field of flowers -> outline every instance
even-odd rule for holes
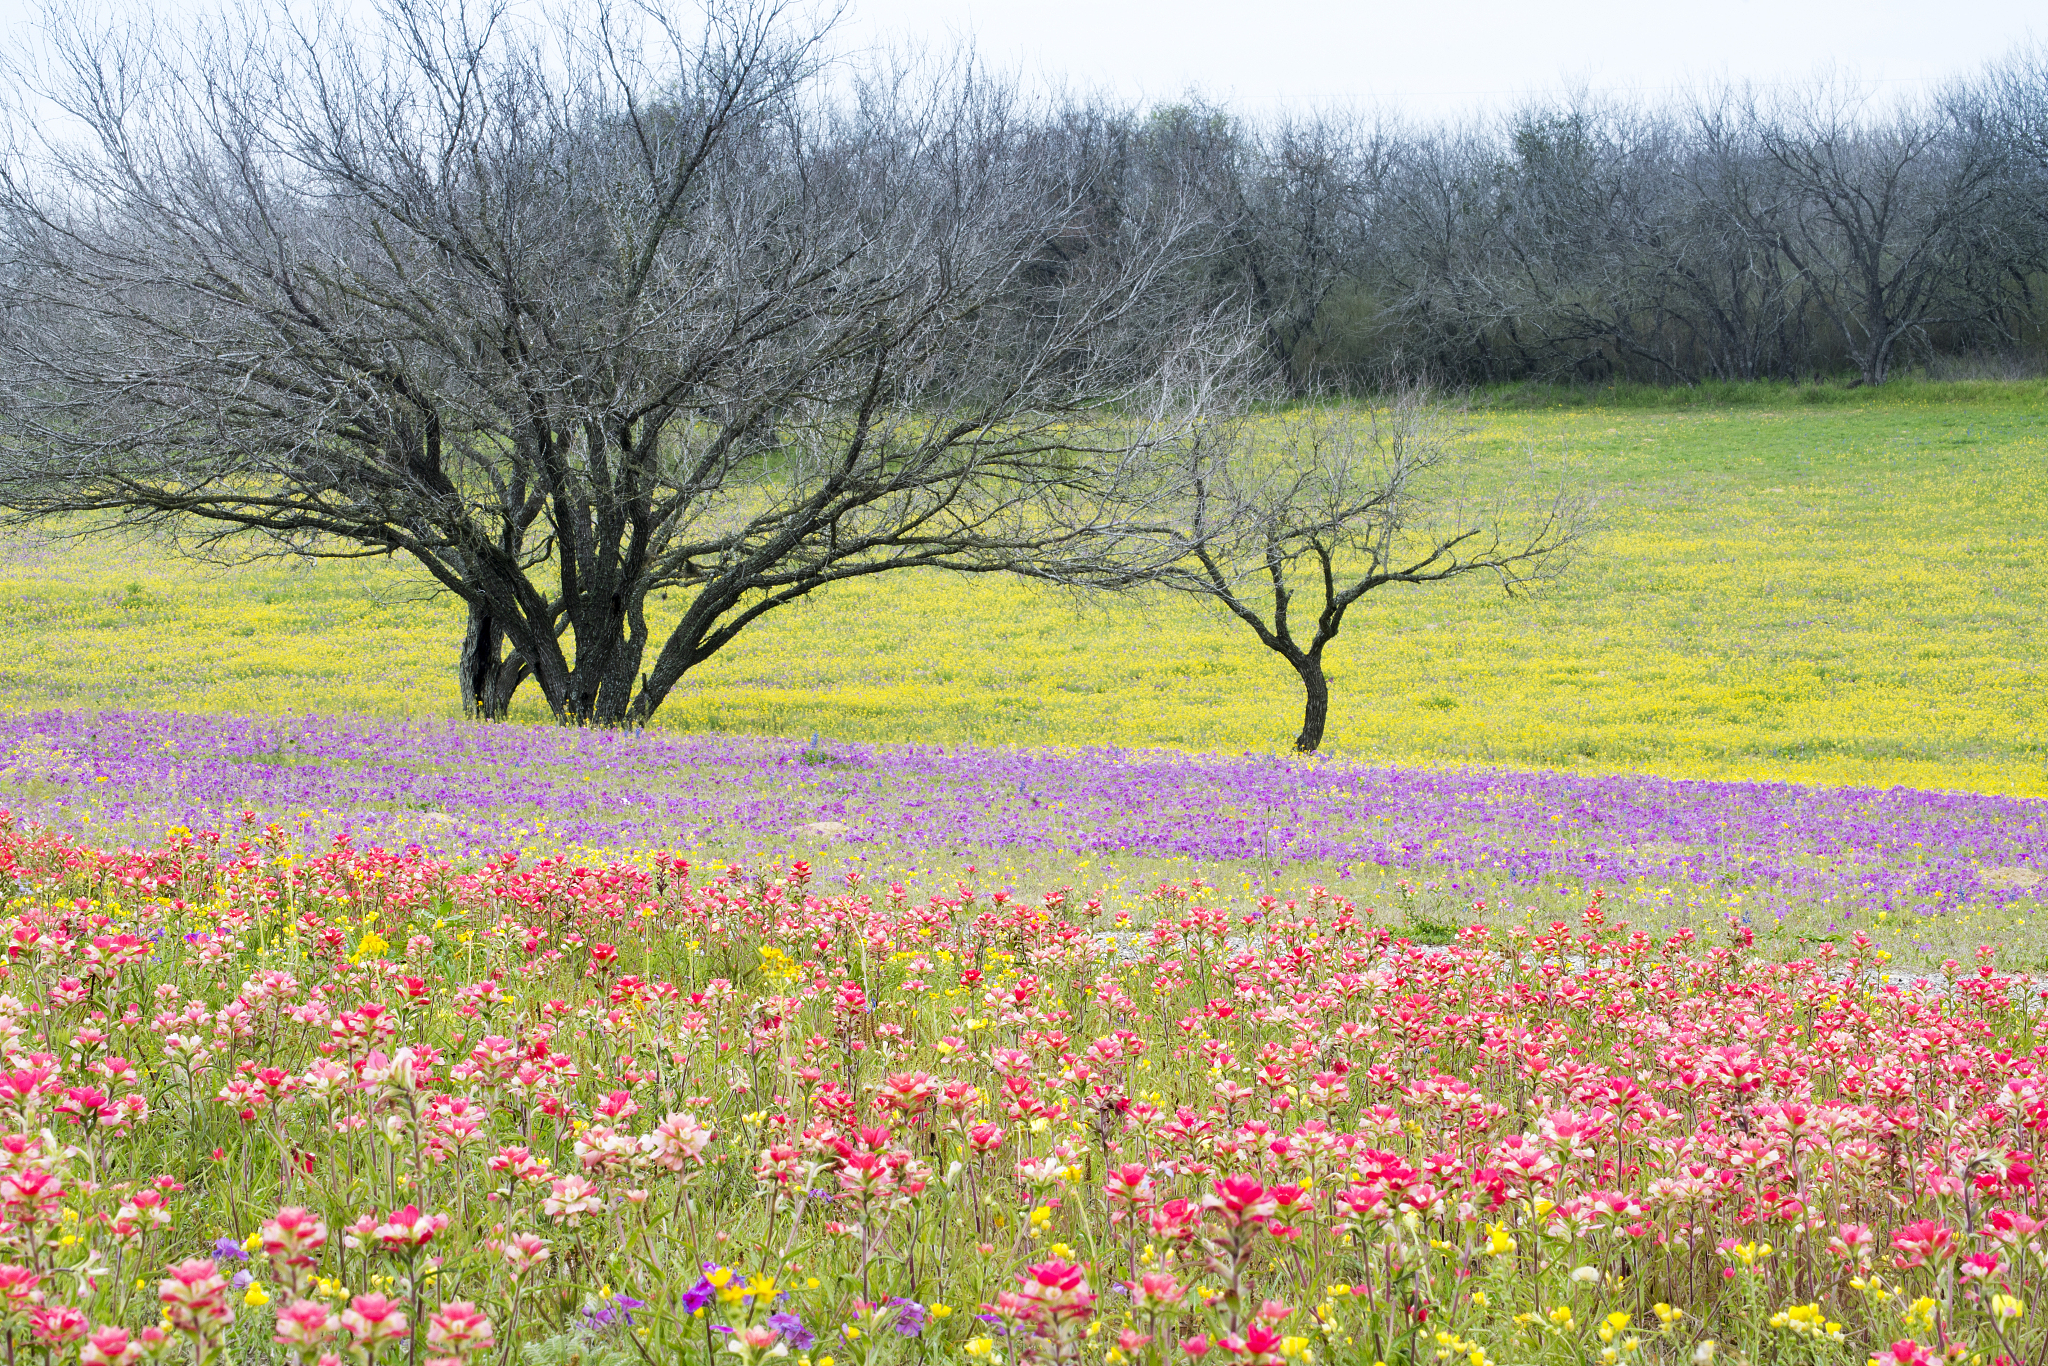
[[[1471,926],[1437,947],[1392,934],[1375,907],[1320,887],[1288,900],[1165,884],[1136,918],[1061,886],[992,891],[965,878],[915,891],[876,866],[831,875],[801,860],[697,866],[675,854],[601,863],[478,850],[467,860],[301,835],[254,812],[127,848],[0,814],[0,869],[11,884],[0,989],[0,1328],[9,1358],[62,1366],[259,1362],[426,1366],[916,1363],[1256,1366],[1687,1362],[2020,1366],[2048,1353],[2048,1234],[2036,1184],[2048,1114],[2040,982],[2003,971],[1988,945],[1929,982],[1898,984],[1860,932],[1788,962],[1737,922],[1667,932],[1631,926],[1597,892],[1504,931]],[[108,759],[104,787],[136,776]]]
[[[15,540],[5,550],[0,617],[17,636],[0,692],[0,1334],[7,1366],[2048,1366],[2048,944],[2037,932],[2048,867],[2037,626],[2047,605],[2040,388],[1913,390],[1812,408],[1574,409],[1484,419],[1482,479],[1536,447],[1584,453],[1609,517],[1569,584],[1533,608],[1456,595],[1390,598],[1340,663],[1340,756],[1279,755],[1294,697],[1232,630],[1155,602],[1084,611],[1021,589],[934,581],[834,595],[749,637],[651,731],[626,734],[454,721],[436,704],[453,622],[396,569],[195,571],[146,548]],[[1110,748],[1142,740],[1249,753]]]
[[[1538,922],[1597,893],[1624,914],[1666,929],[1713,931],[1731,914],[1786,952],[1864,930],[1903,964],[1928,965],[1993,937],[2008,943],[2008,960],[2048,968],[2048,947],[2033,926],[2048,873],[2048,802],[2006,796],[1485,770],[1435,771],[1283,756],[845,745],[649,731],[633,734],[526,726],[58,711],[0,716],[0,800],[37,822],[125,842],[153,841],[167,828],[226,828],[248,809],[282,821],[300,848],[339,838],[461,862],[503,851],[606,862],[665,848],[748,867],[802,857],[821,869],[945,891],[962,876],[1012,896],[1055,885],[1141,918],[1158,884],[1199,881],[1239,900],[1304,893],[1311,882],[1378,904],[1404,934],[1444,940],[1457,925]]]
[[[1380,762],[1485,764],[2048,795],[2039,622],[2048,619],[2048,513],[2038,473],[2048,449],[2048,385],[1891,386],[1813,406],[1769,390],[1752,406],[1570,408],[1484,411],[1473,418],[1481,483],[1535,464],[1574,464],[1603,519],[1569,575],[1533,603],[1508,602],[1480,586],[1375,594],[1333,648],[1335,751]],[[1180,603],[1143,600],[1085,605],[1021,584],[905,576],[846,586],[763,622],[681,688],[659,723],[687,730],[920,743],[1165,745],[1227,751],[1284,748],[1299,724],[1299,684],[1240,627]],[[200,569],[152,548],[14,539],[0,546],[0,703],[447,717],[455,708],[451,669],[460,616],[395,565]]]

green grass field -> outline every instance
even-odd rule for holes
[[[1335,699],[1327,751],[1409,763],[1472,763],[2048,794],[2042,644],[2048,601],[2048,384],[1899,384],[1877,392],[1759,386],[1706,392],[1497,395],[1470,419],[1483,478],[1568,464],[1596,503],[1597,524],[1568,576],[1533,601],[1511,601],[1479,583],[1379,592],[1355,609],[1330,659]],[[1026,583],[929,575],[891,576],[826,592],[756,628],[680,688],[659,720],[673,726],[856,739],[1175,746],[1217,750],[1284,748],[1299,723],[1294,677],[1241,628],[1185,601],[1080,601]],[[398,564],[197,566],[158,546],[13,535],[0,545],[1,700],[8,704],[451,715],[460,612]],[[521,714],[542,714],[530,688]]]

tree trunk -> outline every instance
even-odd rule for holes
[[[1327,718],[1329,696],[1327,680],[1318,654],[1309,654],[1293,662],[1303,684],[1305,692],[1304,720],[1295,744],[1296,751],[1304,754],[1317,752],[1324,736]]]
[[[529,670],[520,655],[500,658],[506,635],[487,608],[472,603],[468,610],[468,623],[458,666],[458,684],[464,714],[475,719],[505,720],[513,697]]]
[[[482,719],[501,719],[490,714],[488,709],[503,633],[493,622],[488,608],[472,603],[468,606],[466,631],[458,662],[457,678],[463,711],[467,717]]]

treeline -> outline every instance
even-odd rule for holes
[[[1767,94],[1731,87],[1654,107],[1579,98],[1528,107],[1495,121],[1429,129],[1347,112],[1292,113],[1260,122],[1199,101],[1129,112],[1069,108],[1060,115],[1059,140],[1096,229],[1120,221],[1126,203],[1156,203],[1163,190],[1189,192],[1208,209],[1207,239],[1189,282],[1213,309],[1247,308],[1287,389],[1379,387],[1391,377],[1423,375],[1454,382],[1627,380],[1659,383],[1845,376],[1880,384],[1900,365],[1965,358],[2032,370],[2042,358],[2048,237],[2048,58],[2032,48],[1926,99],[1890,102],[1837,80]]]

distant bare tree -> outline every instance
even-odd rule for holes
[[[1266,421],[1220,424],[1183,448],[1168,506],[1178,514],[1159,533],[1166,548],[1150,581],[1221,605],[1294,669],[1304,688],[1304,717],[1294,748],[1314,753],[1324,740],[1330,699],[1324,656],[1352,607],[1369,592],[1394,584],[1431,585],[1471,575],[1488,576],[1511,594],[1563,571],[1579,534],[1582,507],[1574,494],[1562,490],[1520,506],[1466,497],[1453,476],[1457,445],[1447,412],[1424,392],[1407,388],[1382,408],[1308,406]]]
[[[1170,293],[1193,217],[1168,195],[1129,196],[1113,222],[1093,221],[1040,113],[972,68],[878,72],[837,103],[815,93],[822,31],[790,23],[778,0],[710,0],[698,28],[661,8],[579,10],[515,30],[501,8],[391,0],[379,35],[299,27],[276,11],[190,36],[56,20],[54,63],[14,75],[88,132],[70,142],[17,105],[0,178],[0,241],[17,276],[0,399],[0,502],[22,517],[91,513],[99,524],[167,526],[216,553],[409,557],[469,608],[459,673],[465,706],[495,717],[529,676],[560,721],[644,723],[684,676],[765,615],[832,582],[921,565],[977,572],[1052,565],[1075,580],[1127,548],[1128,485],[1191,417],[1157,406],[1162,358],[1194,334]]]
[[[1786,205],[1772,229],[1776,247],[1809,286],[1809,297],[1839,333],[1865,384],[1881,384],[1888,378],[1900,343],[1934,325],[1969,320],[1979,309],[1966,284],[1979,231],[1993,209],[2001,178],[2001,142],[1989,132],[1980,108],[1948,102],[1923,110],[1904,109],[1870,119],[1864,96],[1828,82],[1760,115],[1760,142],[1782,176]]]
[[[1342,286],[1360,279],[1371,257],[1375,210],[1391,166],[1395,139],[1387,128],[1336,110],[1280,118],[1259,132],[1255,147],[1256,163],[1246,186],[1241,214],[1231,226],[1230,238],[1251,306],[1266,330],[1268,349],[1290,393],[1305,394],[1322,381],[1311,350],[1324,307]]]
[[[1763,151],[1745,105],[1725,88],[1694,101],[1677,131],[1668,193],[1668,225],[1648,235],[1675,300],[1669,314],[1690,344],[1702,373],[1724,379],[1745,380],[1791,375],[1812,364],[1804,284],[1778,249],[1785,203],[1772,160]]]
[[[2006,147],[1996,199],[1997,243],[1987,255],[1987,265],[1998,273],[2023,327],[2026,321],[2041,325],[2039,275],[2048,269],[2048,47],[2036,42],[2020,48],[1992,67],[1981,87],[1963,87],[1956,98],[1982,100],[1990,124]]]
[[[1381,282],[1399,324],[1400,360],[1413,369],[1493,380],[1513,373],[1528,360],[1517,332],[1518,304],[1502,292],[1498,263],[1505,250],[1500,184],[1501,153],[1478,129],[1438,130],[1417,138],[1401,149],[1390,175],[1378,221]]]

